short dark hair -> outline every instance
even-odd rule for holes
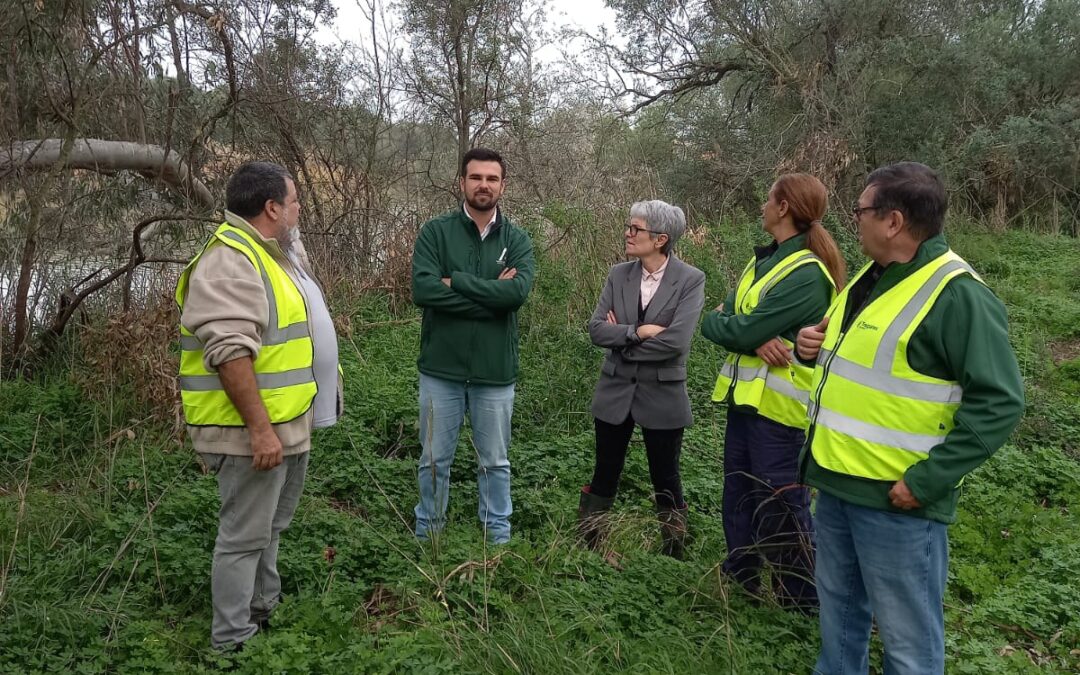
[[[284,204],[288,191],[286,179],[292,180],[292,176],[287,169],[275,163],[260,161],[253,161],[241,165],[230,178],[226,187],[226,206],[228,210],[243,218],[257,217],[262,212],[267,201],[272,200],[280,204]]]
[[[922,242],[941,233],[948,205],[948,198],[944,185],[936,172],[924,164],[906,161],[884,166],[873,171],[866,179],[866,187],[876,187],[874,204],[883,210],[897,210],[903,214],[913,235]]]
[[[497,162],[500,166],[502,178],[506,178],[506,165],[502,156],[497,152],[490,149],[477,147],[469,150],[462,156],[460,167],[460,176],[465,177],[468,165],[470,161]]]

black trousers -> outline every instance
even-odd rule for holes
[[[798,456],[805,439],[803,430],[782,425],[757,414],[729,408],[724,445],[724,465],[723,524],[729,554],[721,568],[754,594],[759,591],[759,574],[763,560],[771,564],[773,588],[782,604],[809,607],[818,605],[814,577],[815,540],[810,508],[810,489],[798,483]]]
[[[650,473],[657,505],[666,508],[680,508],[684,506],[679,467],[679,460],[684,429],[646,429],[642,429]],[[623,423],[615,425],[594,418],[596,450],[596,462],[589,492],[600,497],[609,498],[616,495],[628,448],[635,424],[631,415]]]

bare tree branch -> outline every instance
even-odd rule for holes
[[[70,152],[66,157],[61,157],[62,139],[16,141],[0,150],[0,178],[14,171],[51,169],[60,160],[67,169],[84,169],[105,173],[127,170],[137,172],[145,177],[161,180],[184,196],[207,209],[212,209],[217,205],[208,188],[190,172],[189,167],[178,154],[156,145],[96,139],[76,139]]]

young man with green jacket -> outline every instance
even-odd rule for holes
[[[497,205],[505,186],[505,165],[499,153],[477,147],[462,157],[460,185],[465,200],[461,207],[425,223],[418,236],[413,255],[412,286],[414,303],[423,309],[420,352],[417,365],[420,372],[419,404],[422,451],[418,473],[420,498],[415,510],[415,534],[424,540],[444,529],[449,487],[449,476],[465,411],[469,413],[478,464],[479,502],[478,513],[488,539],[496,544],[509,541],[511,516],[509,445],[518,356],[517,310],[524,303],[532,286],[535,268],[530,237],[504,217]]]
[[[923,164],[902,162],[872,172],[853,212],[864,251],[872,260],[835,300],[821,323],[800,330],[796,343],[799,359],[816,362],[808,407],[809,427],[800,467],[807,483],[818,488],[816,581],[819,596],[822,646],[815,673],[867,673],[871,619],[875,615],[885,649],[885,671],[900,673],[942,673],[944,669],[943,597],[947,578],[947,524],[953,522],[962,479],[1005,443],[1024,410],[1023,382],[1009,341],[1005,308],[965,261],[950,250],[941,234],[948,200],[938,175]]]

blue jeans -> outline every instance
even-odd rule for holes
[[[868,672],[868,648],[872,615],[876,618],[884,649],[884,671],[886,675],[944,673],[944,634],[943,599],[947,576],[948,554],[947,526],[940,522],[859,506],[821,491],[818,501],[816,519],[818,541],[816,575],[820,607],[821,650],[814,672],[830,675]]]
[[[420,499],[415,508],[417,538],[427,538],[443,529],[449,494],[449,479],[462,423],[467,409],[470,418],[473,446],[476,454],[479,495],[478,513],[489,540],[496,544],[509,541],[512,506],[510,495],[510,464],[508,457],[515,386],[483,386],[445,380],[421,373],[419,386],[420,428],[422,450],[418,472]]]

